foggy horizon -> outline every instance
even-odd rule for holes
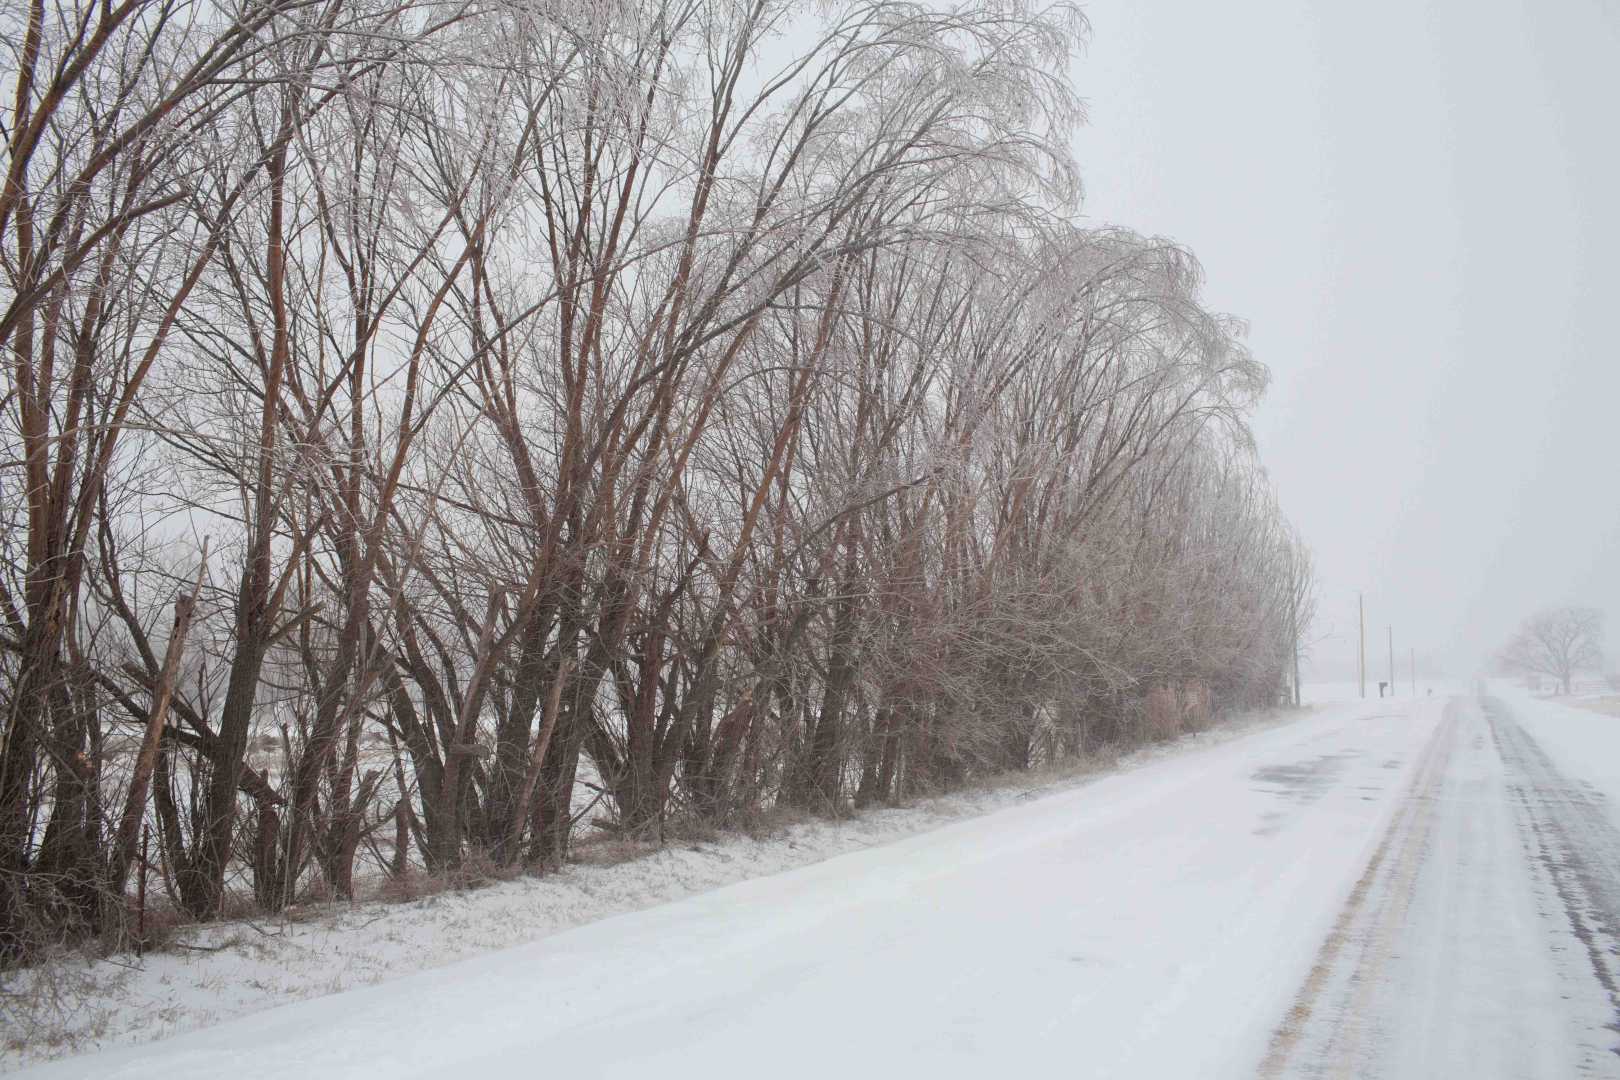
[[[1383,657],[1386,626],[1393,625],[1399,678],[1415,648],[1420,669],[1467,678],[1535,611],[1566,604],[1604,610],[1607,658],[1620,655],[1620,508],[1613,490],[1620,374],[1606,316],[1620,283],[1610,251],[1620,238],[1620,162],[1610,108],[1620,97],[1617,18],[1596,4],[1382,4],[1350,10],[1334,4],[1142,5],[1106,0],[1086,6],[1093,35],[1073,74],[1090,116],[1076,137],[1088,221],[1112,221],[1187,244],[1206,268],[1206,301],[1250,322],[1250,346],[1273,380],[1252,421],[1262,462],[1317,562],[1319,607],[1306,679],[1355,675],[1356,591],[1365,592],[1369,657]]]

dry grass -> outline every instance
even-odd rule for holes
[[[595,836],[582,837],[570,846],[568,862],[575,864],[597,867],[613,866],[632,861],[657,851],[661,846],[656,838],[643,838],[614,833]]]
[[[5,1031],[3,1048],[12,1054],[29,1047],[46,1047],[58,1054],[76,1051],[105,1032],[111,1010],[107,1003],[119,993],[123,971],[96,965],[82,949],[54,950],[32,968],[0,974],[0,1025]]]
[[[409,865],[402,874],[385,876],[358,899],[388,902],[407,902],[447,892],[472,890],[514,880],[534,872],[532,868],[521,865],[505,865],[498,863],[484,851],[468,852],[455,869],[431,872]],[[319,913],[323,905],[312,905],[312,911]]]
[[[738,816],[732,823],[732,828],[757,842],[768,840],[784,833],[793,827],[818,819],[806,809],[783,804],[770,807],[750,810]]]

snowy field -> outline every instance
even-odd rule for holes
[[[541,1070],[588,1077],[1063,1076],[1098,1077],[1620,1077],[1616,1045],[1620,863],[1619,721],[1510,693],[1485,700],[1441,695],[1317,707],[1296,721],[1198,737],[1139,757],[1119,773],[1035,792],[988,791],[836,825],[805,825],[773,843],[733,841],[397,908],[360,908],[338,920],[257,930],[217,928],[219,952],[156,956],[126,976],[120,1011],[104,1025],[107,1051],[29,1068],[38,1077],[531,1077]],[[199,1025],[208,1026],[145,1045],[113,1045]]]

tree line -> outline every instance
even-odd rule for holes
[[[0,15],[7,96],[0,196],[0,427],[0,950],[14,963],[52,942],[118,929],[137,875],[199,919],[244,900],[273,911],[309,894],[353,896],[358,866],[384,873],[556,865],[585,818],[641,835],[675,816],[726,826],[778,805],[832,813],[1095,752],[1287,695],[1310,606],[1309,557],[1278,510],[1245,426],[1267,376],[1242,345],[1242,326],[1200,304],[1198,264],[1174,243],[1075,222],[1079,186],[1067,139],[1082,110],[1065,72],[1087,28],[1074,7],[985,0],[949,7],[875,0],[808,5],[742,0],[32,0]]]

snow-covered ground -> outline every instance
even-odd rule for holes
[[[1295,722],[1182,743],[1118,774],[1028,797],[1001,791],[794,833],[815,864],[700,892],[716,880],[772,870],[792,847],[731,842],[405,908],[368,909],[347,927],[286,927],[263,963],[373,982],[484,934],[483,945],[523,943],[341,993],[272,1008],[158,1042],[37,1066],[37,1077],[529,1077],[543,1071],[597,1077],[1047,1076],[1116,1077],[1617,1077],[1616,913],[1620,911],[1618,721],[1512,696],[1487,702],[1439,695],[1321,707]],[[251,949],[153,959],[130,980],[131,994],[152,992],[154,970],[190,987],[178,1010],[195,1021],[199,972],[218,982],[222,1014],[245,1012],[231,985]],[[647,904],[670,874],[690,897],[559,931],[558,901],[533,901],[544,889],[576,890],[595,911]],[[884,828],[916,834],[860,850],[834,851],[882,839]],[[151,1018],[162,1008],[132,998],[131,1014]],[[375,943],[379,976],[354,944]]]
[[[1407,702],[1398,706],[1352,705],[1184,752],[1084,785],[891,843],[602,921],[382,984],[273,1009],[167,1040],[43,1066],[39,1076],[211,1077],[223,1074],[353,1076],[530,1076],[539,1068],[589,1076],[826,1075],[1012,1075],[1029,1068],[1089,1076],[1251,1076],[1330,924],[1382,833],[1440,713],[1439,703]],[[521,934],[510,918],[491,927],[492,938]],[[393,948],[431,947],[407,931]]]
[[[1355,680],[1337,681],[1303,682],[1301,686],[1301,703],[1313,705],[1331,705],[1356,703],[1362,700],[1359,684]],[[1443,697],[1469,691],[1468,684],[1450,678],[1420,678],[1415,682],[1416,696],[1420,698]],[[1413,695],[1414,686],[1410,679],[1403,677],[1398,682],[1394,698],[1385,700],[1408,701]],[[1370,703],[1378,702],[1378,678],[1369,675],[1365,695]]]
[[[305,909],[273,922],[229,922],[185,929],[172,947],[137,961],[128,955],[93,964],[71,961],[0,980],[0,1072],[72,1053],[160,1039],[292,1002],[338,993],[536,940],[575,926],[892,841],[1089,782],[1106,772],[1127,772],[1167,758],[1192,753],[1292,719],[1295,714],[1248,715],[1206,732],[1138,751],[1119,761],[1098,760],[1066,774],[1017,777],[1015,783],[961,792],[896,808],[865,811],[851,821],[806,820],[756,840],[732,834],[711,841],[675,843],[604,865],[600,846],[590,851],[598,861],[540,879],[524,878],[468,892],[441,893],[410,903],[331,905]],[[49,994],[30,984],[37,978],[49,984]]]
[[[1591,790],[1607,795],[1604,804],[1616,826],[1620,828],[1620,718],[1580,707],[1577,703],[1537,697],[1502,683],[1493,683],[1493,692],[1511,705],[1519,721],[1555,763],[1559,771]]]

